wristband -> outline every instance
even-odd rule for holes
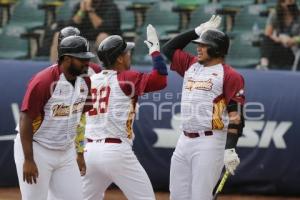
[[[297,37],[294,37],[295,42],[299,44],[300,44],[300,36],[295,36]]]
[[[238,140],[239,137],[238,134],[236,134],[228,132],[227,134],[227,138],[226,142],[225,149],[231,149],[236,147]]]
[[[85,13],[83,11],[79,10],[76,14],[76,16],[81,17],[79,18],[83,18],[85,15]]]

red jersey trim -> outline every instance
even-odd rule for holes
[[[89,66],[95,73],[100,73],[101,72],[101,68],[100,65],[99,65],[95,63],[91,62],[90,61]]]
[[[242,75],[240,74],[230,66],[225,64],[223,64],[224,75],[223,88],[223,94],[225,98],[226,105],[228,105],[231,100],[235,101],[243,105],[244,105],[245,101],[244,90],[244,79]]]
[[[61,72],[57,64],[55,64],[45,69],[33,76],[28,85],[27,88],[22,104],[21,111],[24,112],[28,113],[31,118],[33,120],[40,116],[43,118],[44,114],[44,110],[43,110],[46,103],[47,103],[56,87],[56,83],[59,79]]]
[[[194,64],[199,61],[198,60],[197,57],[188,53],[183,51],[184,50],[178,49],[174,52],[172,59],[172,61],[170,69],[177,72],[177,73],[183,77],[186,71]]]

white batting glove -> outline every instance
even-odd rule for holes
[[[231,173],[230,174],[234,175],[234,173],[236,169],[240,162],[240,160],[237,153],[236,152],[234,148],[230,149],[225,149],[224,158],[224,164],[227,171]]]
[[[150,55],[154,52],[156,51],[160,52],[160,48],[159,41],[156,30],[150,23],[147,27],[147,40],[144,41],[144,42],[147,46],[149,49],[149,55]]]
[[[203,31],[207,29],[216,29],[220,26],[222,19],[220,16],[216,15],[212,15],[212,16],[209,21],[206,22],[201,24],[197,27],[196,26],[195,30],[196,33],[199,37]]]

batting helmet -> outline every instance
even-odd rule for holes
[[[203,32],[202,32],[199,38],[195,40],[193,40],[193,43],[209,45],[207,46],[209,47],[207,51],[209,56],[214,57],[221,57],[225,56],[228,52],[230,41],[228,36],[224,33],[216,29],[209,29]]]
[[[58,54],[59,58],[62,56],[66,55],[74,57],[81,59],[90,59],[94,57],[95,57],[95,55],[89,51],[89,45],[88,41],[84,38],[80,36],[71,36],[64,38],[59,45]]]
[[[65,37],[72,36],[79,36],[80,34],[80,32],[78,28],[70,26],[69,26],[67,27],[66,27],[60,30],[58,37],[58,44],[60,44],[61,40],[65,38]]]
[[[120,55],[124,52],[125,52],[134,48],[134,43],[130,42],[125,42],[123,38],[121,36],[117,35],[113,35],[104,39],[100,44],[97,52],[99,58],[103,63],[105,68],[106,67],[113,65],[118,57]]]

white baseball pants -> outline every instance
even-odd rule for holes
[[[120,188],[129,200],[154,200],[155,198],[154,192],[150,181],[144,169],[137,159],[130,144],[123,142],[118,144],[114,143],[104,143],[104,141],[98,142],[94,141],[86,144],[86,151],[84,155],[87,167],[87,172],[83,179],[83,188],[84,200],[102,200],[104,197],[104,193],[108,186],[113,182]]]
[[[65,151],[51,150],[46,148],[42,146],[36,142],[33,142],[33,151],[34,159],[38,169],[39,175],[37,179],[37,183],[29,184],[23,181],[23,170],[24,156],[20,138],[18,134],[15,140],[14,149],[14,154],[17,170],[20,188],[22,196],[22,200],[82,200],[82,188],[80,174],[76,159],[75,147],[69,149]]]
[[[222,171],[224,164],[223,160],[224,156],[224,151],[227,133],[221,132],[214,132],[214,134],[210,136],[200,135],[200,137],[194,138],[190,138],[182,134],[179,139],[171,160],[170,179],[170,200],[211,200],[213,196],[212,195],[213,190],[217,183]]]

